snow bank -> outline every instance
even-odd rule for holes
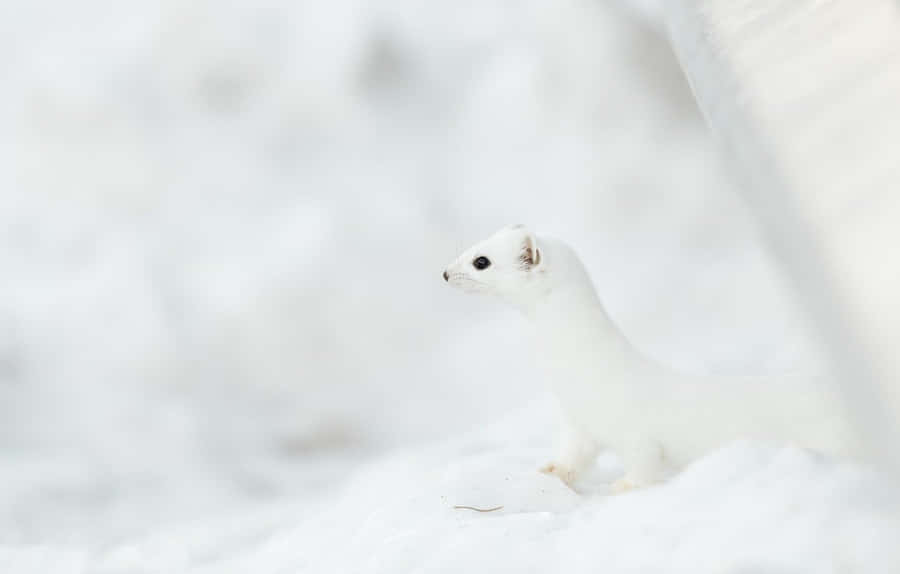
[[[825,460],[795,448],[777,448],[756,444],[737,444],[702,459],[669,484],[611,498],[597,483],[578,496],[560,483],[533,470],[546,453],[543,449],[513,446],[514,437],[487,434],[423,453],[400,455],[357,474],[338,501],[294,531],[279,534],[251,556],[258,564],[285,563],[309,572],[808,572],[895,572],[900,566],[900,500],[884,478],[857,468]],[[489,513],[452,508],[456,505],[503,509]]]
[[[26,564],[41,564],[41,572],[180,572],[203,573],[282,572],[337,573],[572,572],[616,572],[755,573],[896,572],[900,565],[900,492],[883,477],[871,471],[818,456],[797,448],[739,442],[703,458],[667,484],[615,496],[608,495],[607,484],[618,472],[615,459],[606,456],[574,492],[557,480],[534,470],[550,451],[541,431],[546,423],[537,405],[509,419],[456,440],[388,455],[359,469],[334,495],[311,503],[288,503],[219,516],[139,539],[120,542],[100,552],[32,548],[0,553],[11,571],[27,571]]]

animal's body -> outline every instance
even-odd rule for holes
[[[560,402],[566,422],[558,456],[542,469],[570,483],[593,462],[600,447],[612,449],[621,458],[626,474],[613,486],[616,491],[654,483],[706,453],[735,439],[745,438],[792,443],[830,454],[857,456],[860,451],[858,440],[845,418],[841,403],[827,383],[812,377],[705,377],[678,373],[646,357],[629,342],[607,314],[580,259],[570,247],[559,240],[535,236],[522,226],[511,226],[470,248],[448,267],[443,277],[451,284],[467,291],[494,294],[516,306],[527,316],[534,330],[535,356],[546,369]]]

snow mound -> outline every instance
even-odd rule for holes
[[[578,496],[553,479],[535,472],[539,452],[488,450],[467,454],[463,448],[425,463],[413,456],[386,462],[360,475],[337,506],[287,539],[296,541],[319,539],[304,559],[311,572],[593,572],[597,571],[706,572],[900,572],[900,523],[896,496],[876,476],[860,469],[827,461],[800,450],[739,443],[705,458],[667,485],[614,497],[599,491]],[[490,514],[454,509],[455,504],[503,508]]]
[[[900,572],[900,494],[883,475],[863,467],[829,459],[801,449],[748,442],[732,444],[700,460],[666,484],[617,496],[608,495],[608,484],[619,472],[614,458],[605,456],[576,492],[535,470],[549,453],[549,444],[527,429],[542,428],[523,416],[450,442],[396,453],[372,462],[353,475],[332,498],[319,499],[313,512],[308,504],[280,505],[237,516],[221,517],[118,546],[89,557],[71,554],[89,572],[341,572],[389,573],[524,572],[869,572]]]

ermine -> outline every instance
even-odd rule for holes
[[[656,483],[713,449],[740,438],[790,443],[829,454],[856,457],[862,447],[846,419],[841,402],[827,383],[812,377],[701,377],[675,372],[646,357],[630,343],[608,315],[583,264],[573,250],[560,240],[535,235],[522,225],[507,227],[462,253],[442,274],[447,283],[466,292],[492,294],[522,310],[534,328],[535,355],[546,369],[565,416],[557,458],[541,469],[570,484],[594,461],[600,448],[611,448],[622,460],[625,473],[611,488],[617,492]]]

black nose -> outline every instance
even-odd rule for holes
[[[443,273],[443,278],[446,280],[444,281],[449,281],[449,276],[446,270]]]

